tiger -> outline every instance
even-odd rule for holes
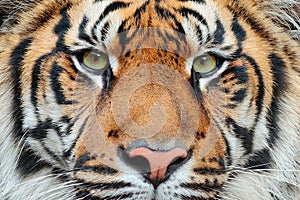
[[[300,197],[300,94],[300,2],[295,0],[138,0],[0,0],[0,100],[1,104],[0,129],[0,199],[11,200],[75,200],[144,199],[154,200],[183,199],[217,199],[242,200],[277,199],[294,200]]]

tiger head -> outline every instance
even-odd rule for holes
[[[0,187],[4,192],[4,198],[13,199],[59,199],[243,199],[251,195],[251,199],[295,198],[299,189],[299,130],[300,113],[297,108],[299,100],[300,71],[299,46],[293,37],[298,35],[289,33],[285,30],[297,29],[297,3],[291,1],[287,8],[295,3],[294,12],[288,13],[280,2],[217,0],[179,1],[155,0],[132,1],[92,0],[24,1],[26,6],[19,11],[13,10],[12,2],[18,7],[22,2],[5,1],[0,4],[5,20],[0,30],[1,102],[9,105],[2,110],[8,117],[1,117],[4,137],[0,139],[3,155],[0,159],[9,169],[0,169],[1,177],[16,176],[10,183],[21,188],[19,193],[8,186]],[[8,163],[4,151],[9,152],[16,157]],[[290,17],[290,26],[280,12]],[[4,141],[10,141],[14,147],[7,146]]]

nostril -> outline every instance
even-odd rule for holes
[[[171,174],[175,171],[190,159],[192,152],[193,151],[189,151],[188,150],[187,155],[186,157],[177,157],[172,160],[167,169],[167,175]]]
[[[168,167],[171,168],[169,167],[180,165],[185,161],[187,157],[177,157],[175,158],[171,161],[171,162]]]
[[[149,172],[151,171],[150,166],[148,160],[144,157],[143,156],[131,157],[129,155],[125,150],[121,149],[119,149],[119,155],[122,160],[128,165],[139,172],[144,174]]]

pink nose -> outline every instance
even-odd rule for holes
[[[163,152],[153,151],[147,148],[137,148],[132,150],[129,154],[131,158],[140,156],[145,158],[148,162],[150,166],[151,173],[150,174],[150,180],[155,187],[161,183],[166,177],[166,174],[168,166],[173,162],[177,160],[175,159],[186,158],[188,153],[184,150],[180,148],[176,148],[169,151]]]

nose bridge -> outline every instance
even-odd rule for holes
[[[118,66],[116,71],[114,72],[117,78],[122,77],[127,73],[143,65],[148,64],[159,66],[165,66],[180,73],[184,78],[189,79],[191,73],[187,71],[187,61],[185,57],[179,53],[164,47],[161,48],[157,47],[148,47],[150,48],[134,49],[130,49],[127,53],[123,55],[118,58]]]
[[[120,70],[118,75],[122,80],[118,81],[114,90],[117,95],[123,94],[123,105],[121,109],[126,107],[130,108],[125,112],[128,116],[123,115],[124,119],[129,117],[132,122],[130,128],[125,128],[127,131],[134,127],[143,127],[144,129],[140,128],[134,129],[133,132],[141,132],[135,135],[149,137],[156,136],[165,139],[176,136],[179,131],[180,124],[182,120],[182,104],[188,105],[184,100],[191,91],[189,82],[188,81],[189,76],[186,70],[186,61],[183,57],[165,49],[147,48],[132,51],[119,59],[119,66]],[[112,109],[114,113],[119,112],[114,109],[115,105],[113,97]],[[127,86],[122,90],[118,90],[121,84]],[[118,125],[123,123],[119,123],[116,119]]]
[[[151,83],[148,85],[146,85],[136,90],[132,95],[129,102],[130,112],[130,116],[137,125],[141,127],[148,127],[148,132],[153,131],[159,133],[155,128],[160,126],[162,130],[161,135],[162,133],[161,139],[165,135],[170,136],[178,131],[177,128],[180,127],[181,115],[180,109],[178,107],[178,103],[176,100],[176,98],[170,89],[156,83]],[[155,125],[152,130],[147,126],[151,124]]]
[[[170,67],[170,65],[158,64],[163,63],[159,58],[157,51],[153,51],[149,49],[141,54],[134,54],[135,56],[140,55],[144,55],[148,52],[149,60],[156,58],[158,59],[155,64],[145,64],[141,65],[137,64],[129,71],[124,73],[113,88],[111,103],[111,110],[118,126],[128,134],[139,139],[144,138],[150,138],[155,137],[161,140],[168,140],[168,138],[188,139],[191,133],[197,132],[199,118],[198,107],[198,103],[188,79],[175,69]],[[151,57],[152,53],[156,56]],[[167,54],[168,52],[163,52]]]

